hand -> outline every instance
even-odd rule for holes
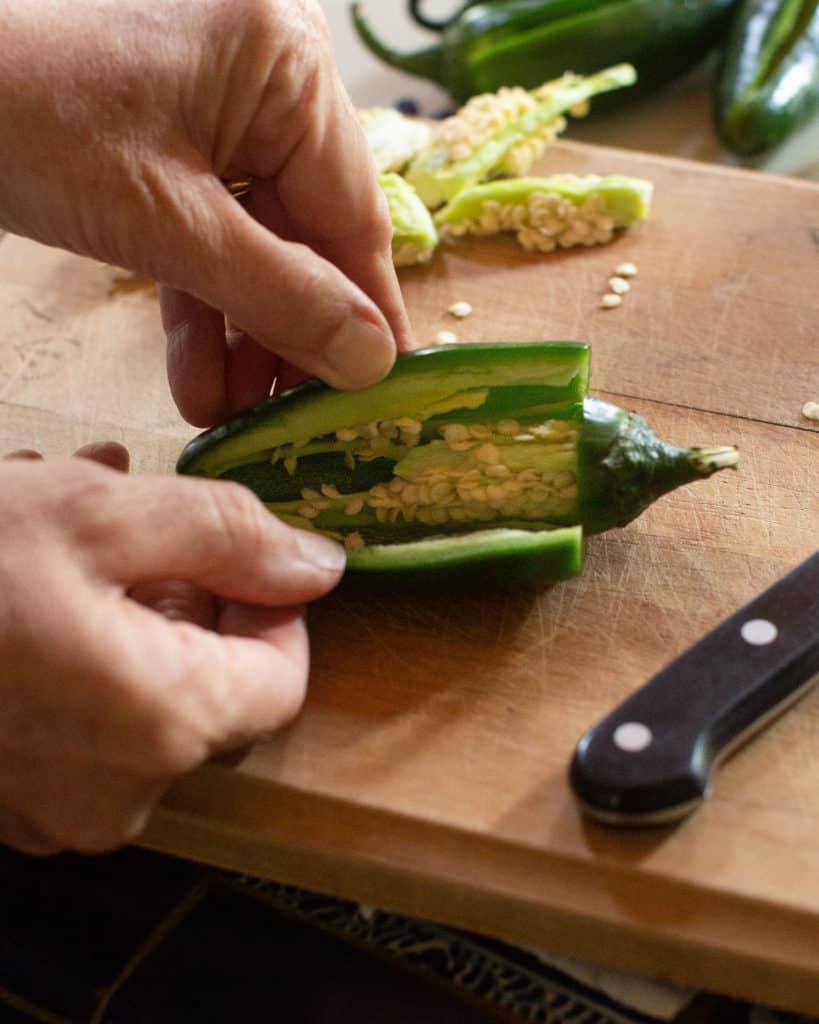
[[[55,0],[48,4],[0,0],[3,44],[0,59],[0,227],[143,273],[165,284],[162,301],[171,388],[183,416],[202,427],[267,394],[275,376],[292,381],[292,373],[279,358],[338,387],[359,387],[381,379],[392,363],[396,348],[410,345],[407,318],[390,255],[391,226],[367,146],[334,64],[327,29],[316,0],[169,0]],[[230,196],[219,178],[253,177],[250,194],[241,204]]]
[[[0,841],[31,854],[62,850],[103,851],[135,838],[168,783],[209,756],[280,728],[298,712],[304,697],[309,662],[302,604],[326,593],[339,581],[344,550],[324,537],[289,528],[270,515],[248,490],[233,484],[181,478],[130,478],[112,468],[127,469],[127,451],[107,444],[80,450],[106,467],[84,459],[35,461],[36,453],[19,453],[14,461],[0,462],[0,696]]]

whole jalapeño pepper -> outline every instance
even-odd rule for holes
[[[348,548],[347,578],[373,585],[545,585],[581,572],[583,535],[627,524],[661,494],[738,462],[735,448],[679,449],[660,441],[641,418],[587,395],[589,351],[584,343],[548,343],[455,345],[402,355],[385,380],[360,392],[340,392],[314,380],[275,397],[194,438],[180,454],[178,472],[237,481],[249,487],[284,521],[338,538]]]
[[[494,91],[507,84],[530,88],[567,71],[586,75],[602,67],[626,61],[636,67],[640,91],[652,90],[694,66],[725,36],[736,0],[488,0],[467,5],[442,29],[438,41],[424,49],[409,53],[394,50],[375,35],[358,2],[352,6],[353,25],[365,46],[387,64],[438,83],[460,104],[473,95]]]
[[[715,103],[715,117],[718,134],[725,145],[739,155],[752,156],[772,149],[810,119],[819,109],[819,2],[815,0],[744,0],[731,29],[718,79]]]

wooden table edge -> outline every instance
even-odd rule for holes
[[[146,848],[368,904],[645,976],[804,1013],[815,1012],[819,1002],[819,920],[806,911],[778,906],[774,915],[769,901],[721,892],[722,913],[715,921],[708,891],[647,874],[635,878],[628,865],[605,860],[595,865],[594,882],[589,885],[589,872],[571,857],[519,844],[513,847],[490,836],[299,790],[236,772],[221,764],[209,764],[174,784],[137,842]],[[661,908],[656,927],[632,915],[637,906]],[[668,927],[668,904],[673,904],[674,927]]]

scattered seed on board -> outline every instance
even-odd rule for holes
[[[457,301],[448,308],[448,312],[453,316],[460,319],[467,317],[472,313],[473,309],[470,303],[463,301]]]
[[[612,293],[607,293],[600,299],[600,305],[602,308],[609,309],[615,308],[621,305],[622,301],[622,297],[620,295]]]
[[[609,279],[608,284],[611,291],[612,292],[617,295],[624,295],[630,290],[631,286],[627,280],[618,276],[614,276]]]
[[[443,330],[437,333],[435,339],[435,343],[443,345],[446,344],[453,344],[457,342],[457,336],[453,331]]]
[[[615,268],[615,274],[619,277],[632,277],[637,275],[638,269],[634,263],[626,262],[627,263],[622,263]]]
[[[808,401],[803,406],[801,411],[803,417],[810,419],[819,421],[819,402],[813,401]]]

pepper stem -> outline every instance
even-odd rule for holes
[[[441,44],[435,44],[427,48],[410,53],[400,53],[385,45],[374,33],[363,12],[363,4],[354,2],[351,11],[353,25],[360,39],[369,50],[387,64],[418,76],[431,79],[442,85],[446,85],[443,63],[443,52]]]
[[[688,453],[688,460],[692,467],[705,476],[709,476],[718,471],[727,468],[737,468],[739,461],[739,452],[735,446],[718,446],[716,447],[695,447],[690,449]]]
[[[584,421],[579,450],[579,466],[584,530],[589,534],[626,525],[659,498],[677,488],[709,477],[721,469],[737,467],[740,455],[734,446],[701,446],[683,448],[668,444],[659,438],[642,417],[625,411],[600,400],[587,397],[584,401]]]

